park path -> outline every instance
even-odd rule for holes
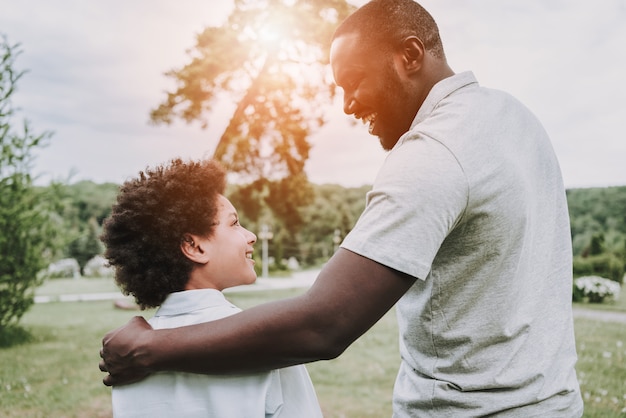
[[[306,270],[304,271],[294,272],[291,277],[281,278],[258,278],[255,284],[234,287],[225,290],[224,293],[246,292],[279,289],[305,288],[311,286],[317,277],[319,270]],[[128,298],[119,292],[113,292],[109,293],[81,294],[73,294],[54,296],[35,296],[35,303],[60,302],[93,301],[102,300],[114,300]],[[598,310],[575,307],[573,311],[575,318],[585,318],[602,321],[611,322],[616,322],[626,324],[626,312],[622,312]]]

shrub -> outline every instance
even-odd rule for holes
[[[615,300],[619,296],[620,286],[617,282],[597,276],[586,276],[575,279],[574,282],[573,297],[574,301],[584,301],[586,300],[591,303],[601,303],[607,300]]]
[[[66,278],[80,278],[80,268],[78,263],[76,259],[70,258],[66,258],[64,259],[58,260],[50,264],[47,269],[39,273],[44,279]]]
[[[23,73],[14,70],[14,61],[19,52],[18,46],[9,44],[5,36],[0,35],[0,332],[17,323],[34,302],[34,288],[41,283],[36,273],[45,265],[46,253],[52,232],[48,222],[50,201],[44,196],[37,194],[33,186],[33,180],[29,172],[35,149],[46,144],[49,133],[35,135],[31,132],[29,123],[25,120],[19,129],[14,129],[13,118],[15,110],[12,105],[11,97],[15,90],[15,85]]]
[[[87,262],[84,268],[84,277],[114,277],[114,269],[108,265],[107,261],[104,257],[100,255],[96,255]]]
[[[612,253],[601,253],[603,254],[593,255],[585,257],[580,256],[574,257],[573,266],[574,276],[598,276],[608,278],[616,282],[621,283],[624,275],[624,263],[620,257]]]

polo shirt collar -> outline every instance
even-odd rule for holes
[[[427,96],[417,113],[410,127],[409,132],[418,124],[428,118],[429,116],[441,100],[458,90],[469,85],[478,83],[474,75],[470,70],[465,72],[459,73],[444,79],[435,84]]]
[[[164,316],[179,315],[202,309],[221,306],[229,303],[221,292],[215,289],[197,289],[171,293],[167,297],[156,312],[154,316]]]

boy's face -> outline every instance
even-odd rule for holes
[[[220,195],[217,202],[218,212],[215,220],[217,224],[214,228],[213,233],[209,238],[202,238],[199,243],[208,256],[208,262],[201,267],[202,271],[201,277],[205,288],[215,288],[219,290],[235,286],[254,283],[257,277],[254,268],[255,263],[252,258],[253,246],[257,239],[255,234],[240,225],[236,209],[226,197]],[[196,288],[201,287],[196,283],[188,283]]]

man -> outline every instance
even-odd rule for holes
[[[582,401],[574,367],[576,358],[571,307],[571,244],[567,206],[559,166],[542,124],[522,105],[508,94],[480,87],[471,73],[455,74],[448,66],[435,22],[427,12],[412,0],[375,0],[359,9],[338,27],[331,46],[331,63],[336,83],[344,89],[344,111],[369,124],[369,130],[389,153],[368,196],[365,212],[305,295],[260,306],[210,325],[166,331],[152,331],[142,318],[134,318],[128,325],[105,336],[100,368],[111,373],[103,379],[108,386],[136,380],[154,370],[175,370],[208,373],[263,370],[336,357],[397,303],[402,361],[394,389],[394,417],[456,417],[493,415],[511,417],[581,417]]]

